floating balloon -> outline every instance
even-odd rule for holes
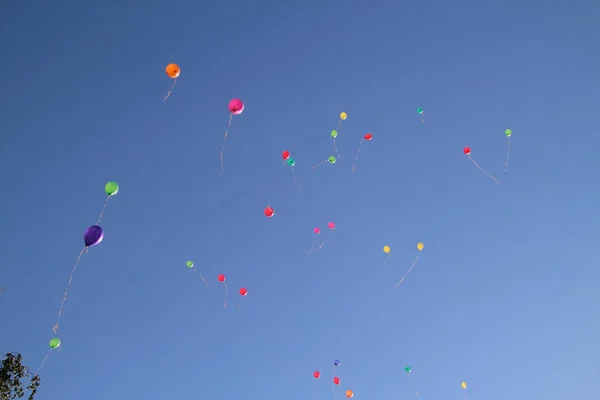
[[[347,119],[347,113],[345,112],[341,112],[340,116],[340,120],[343,121]]]
[[[226,308],[228,303],[228,291],[227,286],[226,279],[225,275],[221,274],[217,276],[218,281],[223,283],[225,292],[225,299],[224,308]]]
[[[404,369],[406,373],[408,373],[412,372],[411,367],[407,365],[406,367],[405,365],[405,369]]]
[[[416,264],[419,258],[419,255],[417,255],[414,261],[409,269],[405,274],[395,286],[396,289],[404,280],[412,270],[413,268]],[[417,245],[417,248],[420,253],[422,251],[424,247],[423,243],[419,242]]]
[[[370,133],[368,133],[364,135],[359,144],[359,145],[352,169],[352,171],[353,173],[355,169],[355,165],[359,157],[359,153],[360,154],[363,141],[368,141],[372,140],[373,135]]]
[[[333,382],[335,385],[339,385],[340,383],[340,378],[336,376],[336,377],[333,378]]]
[[[208,286],[208,282],[205,279],[194,266],[194,265],[193,261],[190,260],[186,262],[187,269],[188,268],[194,270],[194,271],[202,280],[206,285],[207,286]]]
[[[327,159],[321,162],[314,166],[313,165],[313,169],[316,169],[317,167],[326,163],[335,164],[337,160],[335,156],[331,156]]]
[[[388,255],[387,256],[384,260],[383,264],[386,264],[389,259],[391,254],[391,250],[390,246],[386,245],[383,248],[383,252]]]
[[[334,366],[336,367],[340,366],[340,361],[338,360],[334,360]]]
[[[313,252],[317,252],[323,247],[326,242],[318,239],[315,239],[310,249],[307,254],[311,254]],[[319,235],[321,231],[320,232],[320,228],[316,227],[312,231],[317,235]]]
[[[504,163],[505,168],[504,172],[505,172],[509,169],[508,168],[510,153],[510,138],[512,134],[512,130],[510,129],[506,129],[505,131],[505,135],[507,138],[507,154],[505,164]]]
[[[167,65],[165,71],[168,77],[174,80],[171,88],[168,92],[166,96],[164,97],[163,101],[166,102],[167,98],[171,95],[175,88],[177,80],[180,74],[180,69],[178,65],[173,63]]]
[[[498,184],[500,184],[500,182],[494,177],[481,168],[477,163],[471,156],[471,149],[468,147],[464,147],[463,152],[472,162],[479,170]]]
[[[315,379],[319,379],[320,377],[320,372],[318,371],[314,371],[313,375]]]
[[[61,344],[61,342],[60,338],[57,337],[53,338],[49,341],[49,349],[44,358],[40,364],[35,374],[33,375],[38,375],[38,374],[47,360],[53,350],[55,350],[59,348]]]
[[[61,344],[61,340],[58,338],[52,338],[49,343],[50,350],[51,349],[55,349],[59,348]]]
[[[461,384],[462,389],[466,389],[467,387],[466,381],[465,383],[464,380]]]
[[[80,251],[70,275],[67,286],[64,292],[60,308],[57,317],[56,323],[53,328],[53,333],[59,333],[59,324],[67,297],[75,271],[77,270],[79,263],[83,254],[88,252],[89,248],[97,245],[102,242],[104,234],[103,230],[100,225],[104,213],[110,199],[114,197],[118,192],[119,186],[115,181],[111,181],[106,183],[104,188],[107,195],[107,197],[102,208],[96,224],[93,225],[87,228],[84,234],[84,246]]]
[[[223,156],[227,137],[231,126],[233,115],[238,115],[242,113],[244,109],[244,104],[241,99],[234,98],[228,103],[228,108],[230,112],[230,116],[227,128],[225,133],[223,139],[220,157],[221,161],[221,170],[220,175],[222,175],[224,170]]]
[[[272,207],[268,206],[264,209],[264,215],[269,218],[270,218],[274,216],[274,209]]]
[[[418,108],[417,111],[420,116],[422,124],[423,122],[424,124],[424,112],[423,108]]]
[[[292,158],[288,158],[286,162],[288,166],[293,167],[295,166],[295,160]]]
[[[239,292],[241,296],[246,296],[247,294],[247,289],[245,288],[240,288]]]
[[[284,159],[287,166],[291,167],[293,175],[294,182],[296,183],[297,188],[301,188],[303,186],[298,184],[295,171],[295,159],[291,158],[290,155],[289,151],[286,150],[282,155]]]
[[[346,393],[346,397],[348,398],[352,398],[353,396],[354,395],[352,390],[347,390]]]
[[[332,130],[331,132],[331,136],[333,139],[337,138],[338,134],[338,131],[336,130]]]
[[[335,222],[329,222],[328,225],[329,229],[333,231],[334,229],[335,231],[335,227],[336,227],[334,223]]]
[[[315,234],[320,234],[320,229],[317,227],[315,227],[313,231],[314,231]]]
[[[412,370],[410,366],[408,365],[406,365],[404,369],[405,373],[408,373],[407,378],[411,383],[413,392],[415,392],[417,398],[418,396],[419,398],[419,394],[417,390],[416,389],[416,385],[411,373],[412,373]]]
[[[284,150],[282,153],[282,157],[284,161],[288,159],[290,156],[290,152],[288,150]]]

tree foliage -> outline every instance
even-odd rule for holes
[[[15,355],[7,353],[2,360],[0,368],[0,400],[12,400],[21,398],[25,396],[26,392],[29,393],[28,400],[33,400],[40,383],[40,377],[36,374],[30,373],[26,367],[22,363],[22,356],[18,353]],[[27,384],[26,388],[23,384]]]

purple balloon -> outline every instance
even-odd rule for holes
[[[100,243],[103,239],[103,230],[100,226],[96,225],[91,225],[93,226],[88,227],[84,235],[84,241],[86,247],[91,247],[96,245]]]

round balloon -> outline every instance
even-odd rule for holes
[[[335,229],[335,225],[334,222],[329,222],[328,225],[329,229],[333,229],[331,230]]]
[[[463,381],[461,384],[461,387],[464,389],[466,389],[467,385],[466,382]]]
[[[383,251],[387,254],[388,254],[392,251],[391,250],[390,246],[385,245],[383,248]]]
[[[313,376],[315,377],[313,378],[319,379],[320,377],[320,372],[318,371],[314,371]]]
[[[353,391],[351,390],[347,390],[346,393],[346,397],[348,398],[352,398],[353,396]]]
[[[338,135],[338,131],[336,130],[332,130],[331,132],[331,136],[332,138],[336,138]]]
[[[218,275],[217,279],[221,282],[225,282],[226,278],[225,279],[225,275],[221,274],[219,275]]]
[[[229,103],[228,107],[230,112],[235,115],[238,115],[242,113],[244,109],[244,104],[241,99],[233,98]]]
[[[347,118],[347,113],[345,112],[341,112],[340,116],[340,120],[346,120]]]
[[[177,79],[180,74],[180,69],[178,65],[173,63],[167,65],[165,71],[168,76],[173,79]]]
[[[469,155],[471,153],[471,149],[468,147],[464,147],[463,152],[465,155]]]
[[[404,369],[406,373],[410,373],[411,371],[411,367],[407,365],[406,367],[405,365],[405,369]]]
[[[86,247],[91,247],[96,245],[103,241],[103,230],[100,226],[96,225],[92,225],[85,230],[84,237],[84,242]]]
[[[295,166],[295,160],[292,158],[288,158],[286,162],[288,166],[293,167]]]
[[[368,141],[370,141],[372,139],[373,135],[370,133],[366,133],[368,134],[365,134],[363,138]]]
[[[247,294],[247,289],[245,288],[240,288],[239,292],[241,296],[246,296]]]
[[[49,343],[49,347],[52,349],[54,349],[58,348],[61,344],[61,342],[59,338],[52,338]]]
[[[320,232],[320,228],[316,227],[313,229],[313,230],[315,234],[319,234]]]
[[[505,131],[505,135],[508,137],[510,137],[512,134],[512,130],[510,129],[506,129]]]
[[[105,184],[105,193],[109,196],[111,196],[116,195],[119,189],[119,185],[116,182],[112,181]]]
[[[288,150],[284,150],[282,153],[282,157],[285,161],[286,160],[290,157],[290,152]]]
[[[417,244],[417,248],[420,252],[421,251],[424,249],[424,244],[420,242]]]
[[[186,262],[186,266],[189,268],[192,268],[194,265],[193,261],[190,260]]]
[[[328,159],[328,162],[332,164],[334,164],[336,162],[336,158],[334,156],[330,156]]]
[[[340,383],[340,381],[339,377],[334,377],[333,379],[333,383],[337,385],[341,384]]]
[[[264,210],[264,215],[267,217],[271,218],[274,214],[274,209],[270,207],[266,207]]]
[[[340,361],[338,360],[334,360],[334,366],[340,366]]]
[[[423,113],[423,109],[422,108],[418,108],[417,111],[420,115],[421,114]]]

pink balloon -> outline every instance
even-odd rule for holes
[[[335,224],[333,222],[329,222],[328,225],[329,228],[331,229],[335,229]]]
[[[242,100],[241,99],[233,98],[229,103],[228,107],[231,113],[235,115],[238,115],[242,113],[244,109],[244,104]]]
[[[317,226],[315,229],[314,227],[314,232],[315,234],[319,234],[320,232],[320,230]]]

